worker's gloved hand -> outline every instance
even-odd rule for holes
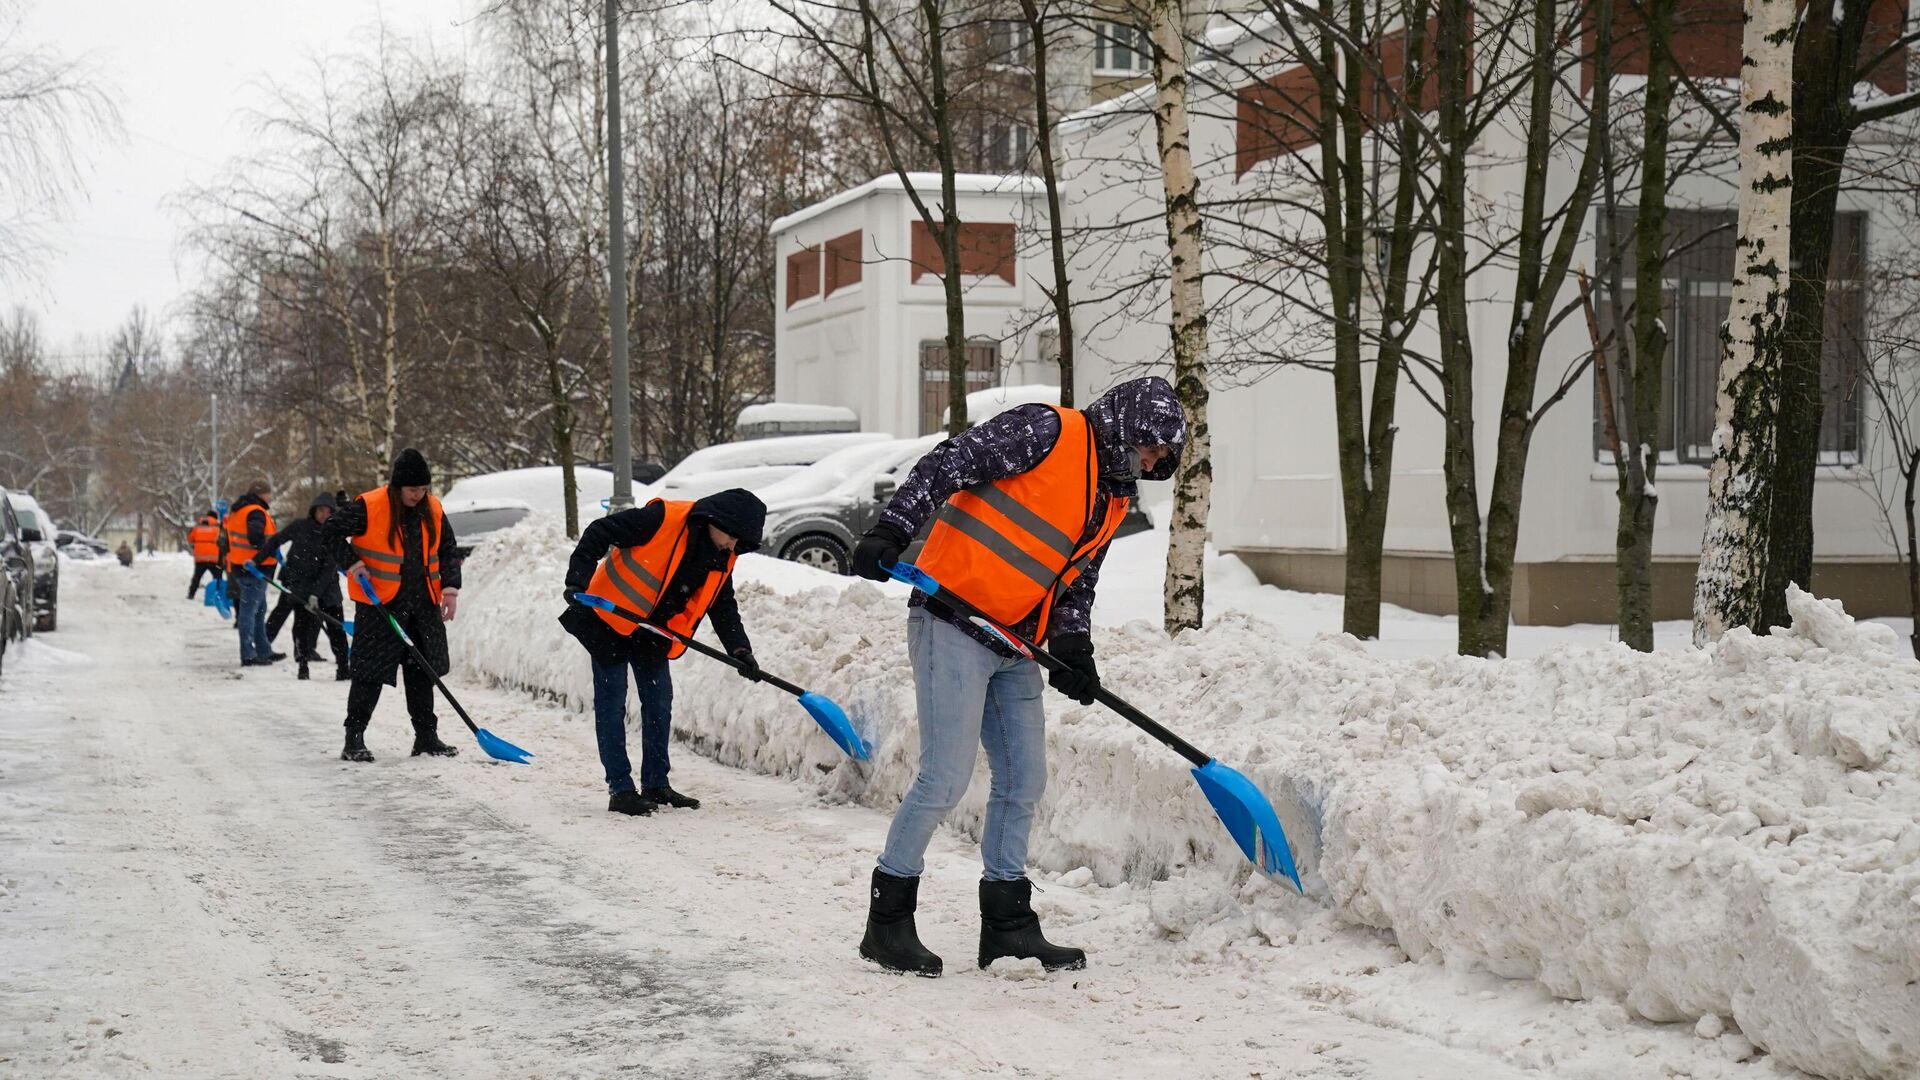
[[[575,598],[575,593],[587,593],[588,589],[584,586],[575,586],[569,583],[564,590],[564,595],[567,603],[580,603]]]
[[[741,675],[751,681],[756,682],[762,681],[763,677],[753,651],[749,648],[740,648],[731,651],[729,655],[740,664],[738,670]]]
[[[853,553],[854,571],[860,576],[877,581],[890,580],[890,575],[886,568],[896,562],[910,540],[899,528],[885,522],[875,524],[860,540]]]
[[[1089,634],[1069,632],[1055,635],[1049,640],[1048,651],[1068,667],[1049,672],[1049,683],[1055,689],[1083,705],[1091,705],[1100,683],[1091,640]]]
[[[318,594],[310,594],[306,599],[304,603],[305,609],[311,613],[318,613],[320,608]]]

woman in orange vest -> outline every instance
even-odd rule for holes
[[[396,456],[387,485],[362,494],[322,525],[339,567],[347,574],[349,594],[359,605],[349,663],[351,678],[347,704],[342,761],[373,762],[364,737],[383,687],[392,685],[402,670],[406,701],[414,732],[412,755],[455,756],[458,750],[438,740],[433,676],[420,669],[385,617],[373,608],[375,598],[395,617],[439,676],[450,671],[445,623],[455,617],[461,569],[454,534],[432,490],[430,466],[416,448],[405,448]]]
[[[941,591],[962,598],[1072,666],[1049,677],[1055,689],[1088,704],[1099,682],[1090,635],[1090,616],[1100,564],[1141,479],[1170,479],[1186,438],[1182,407],[1167,381],[1152,377],[1121,384],[1081,411],[1036,403],[1009,410],[937,446],[921,459],[853,553],[856,572],[879,581],[924,525],[932,527],[915,563],[941,583]],[[1041,669],[941,603],[915,591],[908,622],[908,643],[916,690],[920,747],[919,773],[897,811],[872,877],[869,920],[859,953],[888,970],[939,976],[943,961],[920,944],[914,922],[919,881],[930,836],[964,794],[983,746],[992,778],[982,831],[980,967],[1002,957],[1038,958],[1047,971],[1085,967],[1085,952],[1046,941],[1033,910],[1025,865],[1034,812],[1047,780]]]
[[[729,489],[692,502],[655,500],[594,521],[585,528],[572,556],[566,580],[569,605],[558,621],[585,647],[592,663],[597,741],[610,795],[609,812],[646,816],[662,805],[696,810],[701,803],[668,785],[672,690],[669,662],[686,650],[625,617],[570,602],[575,592],[589,592],[684,636],[692,636],[704,616],[711,616],[715,632],[727,652],[745,665],[741,673],[757,682],[759,671],[734,598],[730,575],[736,558],[759,547],[766,509],[758,497],[743,489]],[[641,780],[636,790],[626,742],[627,672],[632,669],[641,708]]]
[[[187,595],[189,601],[195,597],[203,575],[210,574],[213,581],[220,581],[223,577],[223,570],[220,564],[219,544],[221,535],[220,518],[211,508],[189,531],[188,536],[190,549],[194,559],[194,570]]]

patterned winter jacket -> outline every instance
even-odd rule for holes
[[[940,444],[921,458],[878,519],[907,537],[915,536],[952,494],[977,485],[1031,471],[1046,457],[1061,433],[1058,415],[1043,404],[1018,405]],[[1134,445],[1168,446],[1171,453],[1140,479],[1171,479],[1185,442],[1184,414],[1170,384],[1160,377],[1146,377],[1118,385],[1082,410],[1092,426],[1101,470],[1100,485],[1080,541],[1089,540],[1100,525],[1107,497],[1138,495],[1129,449]],[[1089,632],[1095,590],[1105,555],[1104,549],[1055,603],[1049,636]],[[948,620],[997,653],[1009,654],[994,638],[956,616]],[[1038,611],[1030,613],[1013,629],[1030,638],[1037,625]],[[916,591],[910,605],[923,606],[927,597]]]

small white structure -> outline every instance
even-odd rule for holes
[[[776,255],[775,400],[784,403],[844,406],[857,413],[862,430],[911,437],[939,429],[947,405],[946,314],[939,250],[898,175],[886,175],[782,218],[771,226]],[[1045,264],[1029,234],[1044,210],[1044,188],[1033,176],[960,175],[957,179],[969,345],[969,389],[1058,382],[1057,371],[1042,354],[1041,341],[1049,307],[1034,274]],[[939,205],[939,174],[908,174],[915,189],[928,206]]]
[[[851,408],[833,405],[812,405],[781,402],[770,402],[744,407],[736,419],[735,432],[737,440],[749,440],[790,435],[850,432],[859,431],[859,418]]]

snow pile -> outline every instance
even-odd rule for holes
[[[1889,628],[1850,621],[1836,604],[1794,595],[1792,631],[1762,639],[1736,631],[1714,650],[1639,655],[1619,646],[1555,648],[1529,660],[1379,659],[1343,636],[1286,644],[1273,624],[1236,612],[1171,642],[1145,621],[1099,632],[1100,661],[1110,686],[1190,740],[1246,773],[1277,802],[1312,893],[1350,921],[1390,930],[1411,957],[1538,981],[1554,995],[1616,1002],[1652,1021],[1691,1021],[1735,1060],[1762,1048],[1784,1063],[1825,1076],[1912,1077],[1920,1063],[1920,676]],[[891,809],[912,779],[917,752],[900,589],[859,582],[811,587],[800,568],[748,558],[738,590],[759,657],[769,670],[836,699],[876,747],[871,764],[847,762],[790,698],[695,657],[676,665],[676,729],[702,752],[724,762],[812,783],[824,795]],[[1302,903],[1271,886],[1225,887],[1245,866],[1177,757],[1107,712],[1049,697],[1050,789],[1037,821],[1031,858],[1037,868],[1142,883],[1184,869],[1183,884],[1151,913],[1163,932],[1197,941],[1284,941]],[[553,621],[569,544],[550,524],[532,520],[505,532],[470,562],[460,621],[451,627],[456,664],[588,709],[592,695],[586,657]],[[977,836],[987,788],[984,762],[951,824]]]

